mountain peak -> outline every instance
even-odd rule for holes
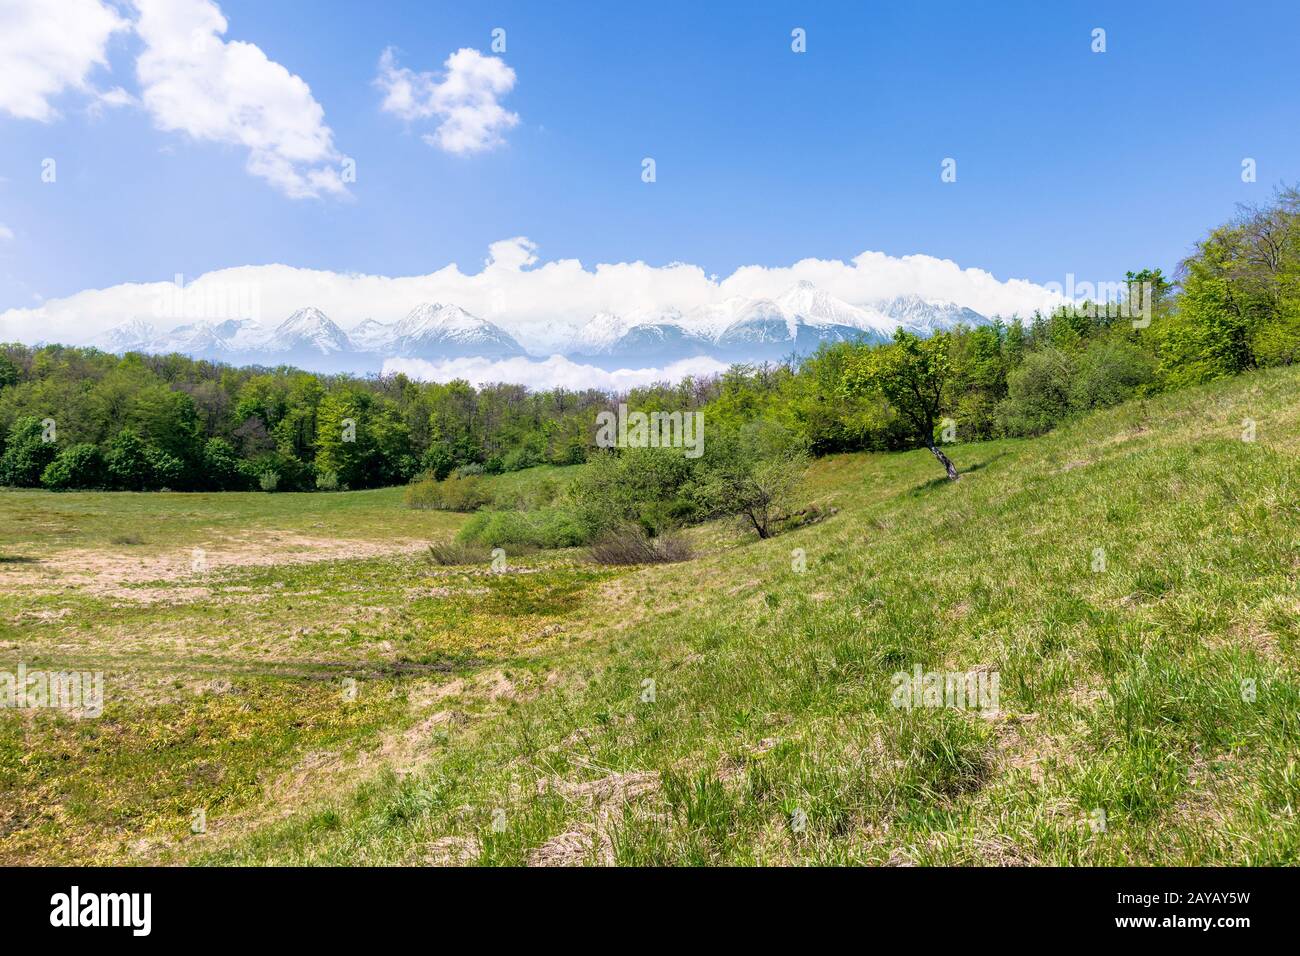
[[[987,324],[988,318],[971,309],[950,301],[935,299],[927,299],[916,293],[906,293],[880,304],[881,309],[905,328],[923,335],[927,335],[952,328],[959,324],[974,326]]]
[[[316,307],[310,306],[296,311],[276,327],[268,347],[272,351],[291,351],[302,349],[323,354],[348,351],[350,346],[347,336],[338,326]]]
[[[157,333],[152,323],[144,319],[134,318],[114,326],[92,340],[90,344],[109,352],[133,351],[146,345],[156,337]]]
[[[629,325],[619,316],[610,312],[597,312],[586,323],[577,328],[565,346],[567,350],[576,354],[597,354],[608,351],[627,331]]]
[[[494,323],[474,315],[455,305],[436,303],[423,303],[414,308],[394,326],[389,349],[399,356],[416,357],[422,355],[504,357],[524,354],[523,350],[512,336]]]

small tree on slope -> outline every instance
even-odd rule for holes
[[[960,476],[952,461],[937,447],[934,436],[939,420],[944,387],[952,372],[948,354],[948,336],[940,333],[924,340],[899,328],[892,344],[863,351],[845,369],[843,388],[850,395],[871,392],[880,394],[910,425],[915,434],[945,468],[949,479],[958,480]]]

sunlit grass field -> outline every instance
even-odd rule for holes
[[[953,446],[962,481],[949,484],[929,453],[839,456],[813,464],[802,497],[840,510],[824,521],[763,542],[727,523],[692,530],[698,557],[682,564],[620,569],[592,566],[579,551],[507,556],[507,568],[437,566],[421,546],[451,537],[465,516],[404,509],[401,489],[310,495],[60,494],[0,491],[0,668],[104,670],[108,696],[102,718],[81,720],[51,711],[0,711],[0,863],[141,862],[360,864],[1021,864],[1296,863],[1300,857],[1300,679],[1300,369],[1279,369],[1102,411],[1042,438]],[[998,710],[891,707],[892,675],[919,665],[926,671],[982,671],[999,676]]]

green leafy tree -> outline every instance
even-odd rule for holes
[[[925,340],[900,328],[889,345],[860,352],[845,371],[843,388],[850,394],[869,392],[879,393],[910,427],[913,438],[923,444],[944,467],[949,479],[956,481],[960,476],[954,464],[936,444],[935,435],[943,406],[945,389],[952,374],[952,366],[949,360],[949,335],[943,332]]]
[[[998,408],[1003,433],[1019,436],[1042,434],[1057,426],[1070,417],[1075,386],[1075,365],[1069,354],[1052,346],[1047,346],[1027,354],[1024,361],[1009,377],[1009,396]]]
[[[175,489],[185,481],[187,473],[186,465],[180,459],[168,452],[154,446],[147,446],[147,456],[149,471],[149,483],[151,488]]]
[[[364,487],[369,460],[373,452],[373,435],[364,413],[370,403],[370,396],[345,392],[330,392],[321,400],[317,413],[317,431],[315,443],[315,470],[317,474],[333,473],[340,484],[353,488]]]
[[[113,439],[105,456],[105,472],[109,483],[114,489],[138,491],[148,490],[153,484],[153,470],[148,447],[144,441],[134,430],[124,429]]]
[[[240,459],[231,443],[222,438],[214,437],[205,442],[202,459],[205,482],[208,486],[217,490],[240,490],[246,488],[248,484],[247,477],[240,466]]]
[[[18,366],[7,356],[0,353],[0,389],[15,385],[19,382],[20,376]]]
[[[797,436],[779,424],[759,419],[737,428],[725,428],[709,436],[697,479],[692,489],[702,514],[710,517],[737,516],[763,540],[773,536],[793,510],[794,497],[807,469],[806,454]]]

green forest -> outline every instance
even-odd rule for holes
[[[706,486],[740,467],[750,477],[763,454],[785,462],[844,451],[900,449],[1041,433],[1091,409],[1300,359],[1300,190],[1280,187],[1269,204],[1246,208],[1201,239],[1171,278],[1152,268],[1128,273],[1131,295],[1149,289],[1152,321],[1139,323],[1108,309],[1075,308],[945,332],[921,341],[903,332],[887,345],[841,343],[778,365],[735,366],[721,375],[609,394],[595,390],[531,391],[521,386],[420,383],[401,375],[375,378],[312,374],[292,368],[235,368],[175,355],[112,355],[86,347],[0,345],[0,485],[54,489],[333,491],[424,481],[435,507],[446,480],[611,458],[595,446],[596,415],[621,401],[640,411],[704,411],[706,454],[698,465],[661,454],[654,469],[681,472],[671,482],[695,481],[691,499],[698,514],[712,511]],[[740,437],[760,427],[763,441]],[[908,397],[924,390],[923,408]]]

